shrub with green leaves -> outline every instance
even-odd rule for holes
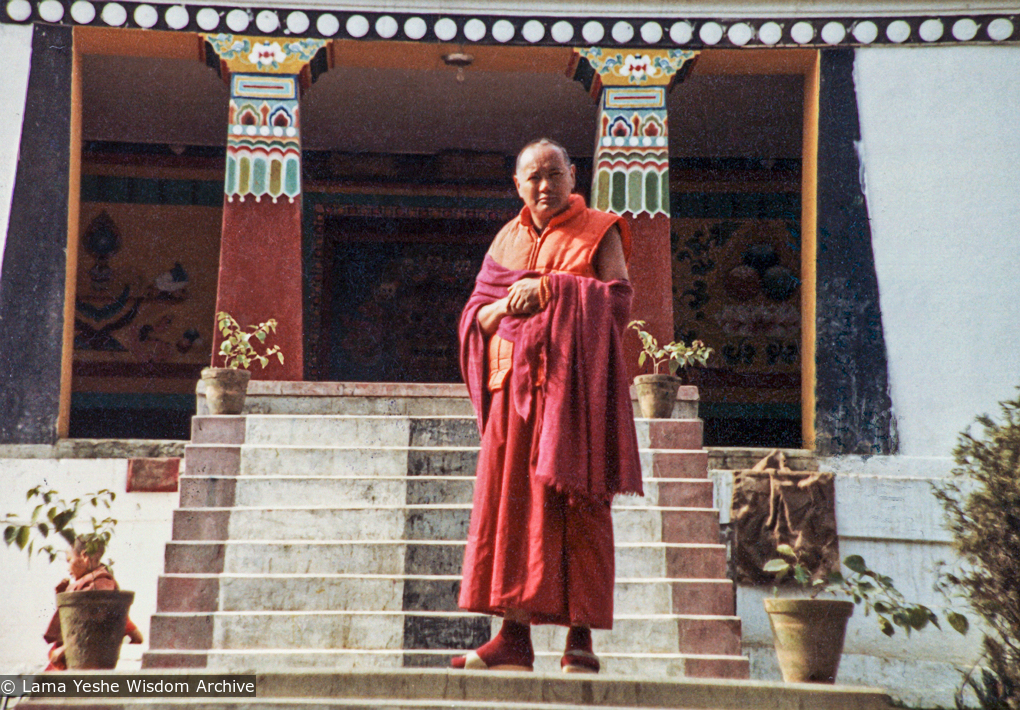
[[[695,365],[705,366],[709,357],[713,352],[713,348],[707,347],[701,340],[694,340],[689,346],[681,341],[676,341],[660,346],[656,338],[644,329],[648,326],[644,320],[634,320],[628,324],[627,329],[634,329],[641,341],[642,351],[639,355],[638,363],[642,368],[649,357],[652,361],[654,374],[660,374],[659,370],[663,363],[668,363],[669,374],[674,375],[682,368]]]
[[[951,481],[938,487],[935,493],[946,511],[948,526],[962,562],[956,574],[947,575],[948,580],[965,594],[969,606],[985,620],[983,685],[995,702],[982,702],[983,707],[1020,708],[1020,400],[1000,402],[1000,421],[982,415],[975,420],[984,430],[977,436],[969,429],[961,435],[954,453],[956,464]]]
[[[270,319],[257,325],[248,327],[250,332],[243,330],[234,318],[225,312],[218,312],[216,316],[217,326],[223,338],[219,353],[224,359],[224,367],[232,369],[249,369],[254,362],[258,362],[264,368],[268,365],[270,357],[274,355],[278,357],[280,364],[284,364],[284,357],[278,345],[266,348],[264,353],[259,353],[254,344],[256,342],[264,346],[269,333],[276,333],[277,319]]]
[[[852,599],[855,604],[864,605],[866,617],[874,610],[881,631],[888,636],[894,636],[896,625],[902,628],[909,634],[913,631],[920,631],[930,624],[942,630],[936,613],[925,605],[908,602],[895,587],[892,579],[870,569],[861,555],[849,555],[842,561],[849,573],[845,575],[838,570],[829,573],[825,578],[814,578],[800,561],[792,547],[784,544],[777,547],[778,558],[772,559],[764,565],[763,570],[774,574],[777,582],[791,576],[801,586],[812,590],[812,598],[823,592],[846,596]],[[969,626],[968,618],[957,612],[949,609],[946,613],[946,620],[953,629],[962,634],[967,633]]]
[[[15,545],[26,552],[31,560],[33,553],[47,555],[50,562],[64,553],[55,549],[49,541],[52,536],[59,536],[72,547],[77,537],[84,537],[85,544],[84,553],[92,557],[108,546],[118,521],[110,517],[97,517],[94,513],[88,516],[91,530],[77,532],[71,525],[83,515],[82,510],[108,510],[117,495],[106,488],[65,502],[56,491],[37,486],[27,491],[26,499],[33,507],[29,516],[10,512],[5,516],[4,541],[7,546]],[[37,543],[46,543],[37,547]]]

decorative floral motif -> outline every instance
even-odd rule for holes
[[[609,85],[625,83],[636,86],[666,84],[690,61],[699,53],[691,50],[652,50],[643,54],[624,54],[620,52],[609,52],[598,47],[577,49],[581,57],[585,58],[600,76],[602,83]]]
[[[269,42],[263,43],[259,42],[254,44],[251,52],[246,59],[260,70],[277,69],[287,56],[278,42]]]

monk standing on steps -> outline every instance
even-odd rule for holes
[[[566,672],[599,672],[600,663],[592,648],[591,630],[612,628],[615,566],[611,503],[617,493],[642,494],[640,467],[627,372],[622,356],[621,336],[628,321],[632,294],[626,263],[630,250],[630,230],[623,218],[587,208],[582,197],[573,193],[576,171],[564,147],[544,138],[526,145],[517,158],[514,182],[525,207],[498,233],[488,252],[460,321],[461,367],[477,416],[482,437],[459,604],[465,610],[504,616],[502,628],[493,639],[468,655],[453,658],[454,668],[531,671],[535,662],[529,625],[542,622],[570,627],[560,667]]]

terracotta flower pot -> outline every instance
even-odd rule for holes
[[[648,374],[635,376],[634,382],[641,413],[644,418],[671,418],[681,381],[679,377],[667,374]]]
[[[776,652],[784,682],[834,683],[843,649],[847,624],[855,605],[849,601],[814,599],[788,599],[766,598],[764,602],[772,629]]]
[[[134,597],[134,592],[114,590],[87,590],[57,593],[56,597],[62,635],[66,649],[66,662],[69,670],[101,669],[106,670],[115,668],[119,659],[120,649],[123,641],[128,613]]]
[[[251,375],[249,371],[240,369],[208,367],[202,370],[201,377],[206,386],[206,401],[210,414],[219,415],[236,415],[242,412],[246,396],[247,388]]]

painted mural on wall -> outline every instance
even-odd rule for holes
[[[338,244],[334,277],[336,285],[328,378],[334,380],[400,382],[459,382],[457,327],[460,314],[473,286],[487,246],[482,244],[375,243],[351,242]]]
[[[126,384],[135,392],[170,393],[192,390],[200,368],[209,364],[218,257],[219,209],[84,203],[83,207],[76,296],[74,348],[75,391],[123,392]]]
[[[672,219],[675,333],[686,341],[699,337],[717,350],[706,384],[731,402],[799,402],[800,348],[800,262],[798,221],[779,219]],[[777,399],[777,390],[787,393]]]

